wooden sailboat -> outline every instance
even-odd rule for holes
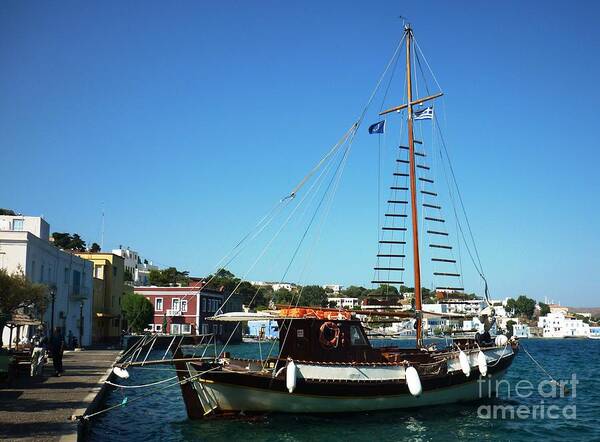
[[[351,312],[339,309],[283,308],[257,314],[231,313],[216,315],[213,319],[217,323],[225,321],[239,322],[254,319],[273,319],[279,323],[279,354],[275,357],[256,360],[237,358],[225,353],[213,358],[187,359],[178,351],[175,361],[188,414],[192,418],[237,411],[254,412],[318,413],[351,412],[416,407],[475,400],[495,393],[494,382],[487,388],[480,388],[480,379],[496,380],[506,372],[518,351],[518,341],[501,336],[491,339],[470,338],[456,339],[448,347],[425,346],[422,320],[433,313],[423,311],[421,288],[421,268],[417,195],[417,167],[427,168],[416,163],[419,152],[415,152],[414,114],[418,106],[440,97],[441,92],[422,98],[413,98],[411,55],[413,43],[413,30],[405,25],[404,36],[406,51],[406,103],[384,111],[380,115],[406,110],[408,143],[408,173],[412,227],[411,232],[414,281],[414,312]],[[391,347],[376,348],[371,344],[359,319],[360,315],[414,316],[416,322],[416,348],[410,349]],[[385,281],[378,279],[372,282],[388,284],[402,283],[389,278]],[[405,255],[380,253],[380,257],[393,258]],[[402,268],[389,266],[375,269],[393,271]],[[454,276],[449,271],[439,275]],[[444,263],[452,260],[439,258]],[[401,241],[383,241],[393,244]],[[388,227],[392,231],[402,228]],[[431,221],[441,221],[431,216]]]

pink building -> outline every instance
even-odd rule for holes
[[[148,298],[153,305],[155,311],[153,323],[148,325],[147,331],[158,333],[171,334],[195,335],[213,333],[219,335],[223,335],[223,326],[206,321],[206,317],[213,316],[222,304],[224,300],[224,293],[205,289],[201,293],[199,287],[135,287],[134,292]],[[162,329],[166,321],[167,329]]]

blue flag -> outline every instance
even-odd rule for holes
[[[385,119],[381,121],[371,125],[368,129],[369,134],[380,133],[384,133],[385,123]]]

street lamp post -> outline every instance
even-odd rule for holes
[[[56,295],[55,288],[51,286],[50,291],[50,295],[52,304],[51,305],[51,326],[50,333],[52,334],[54,331],[54,324],[55,304],[55,299]]]
[[[83,308],[84,304],[82,300],[80,303],[80,312],[79,331],[79,348],[82,348],[83,325]]]

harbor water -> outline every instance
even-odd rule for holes
[[[134,389],[114,388],[107,394],[103,408],[121,403],[127,397],[127,404],[91,419],[87,435],[91,441],[144,441],[155,440],[168,441],[259,440],[263,441],[348,440],[386,440],[436,441],[441,440],[508,441],[600,440],[600,340],[558,339],[525,339],[520,342],[542,367],[556,379],[568,381],[566,395],[563,389],[544,381],[548,377],[524,351],[520,352],[500,387],[498,397],[477,402],[407,410],[386,411],[343,415],[294,415],[274,414],[259,416],[188,421],[179,386],[174,386],[158,390],[163,384],[148,388]],[[130,368],[130,379],[114,381],[126,385],[147,384],[175,376],[175,370],[168,366],[150,367]],[[265,343],[259,351],[258,344],[242,344],[227,348],[234,355],[245,357],[258,357],[259,353],[269,351]],[[398,345],[411,345],[411,341],[394,341]]]

